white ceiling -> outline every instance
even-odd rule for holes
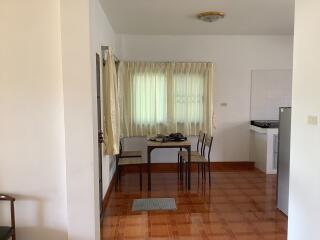
[[[117,33],[138,34],[292,34],[294,22],[294,0],[100,0],[103,7],[114,29]],[[197,20],[196,14],[203,11],[223,11],[227,14],[225,18],[215,23],[208,23]]]

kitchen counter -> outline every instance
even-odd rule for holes
[[[278,128],[263,128],[252,125],[250,125],[250,130],[253,131],[264,134],[278,134]]]
[[[255,162],[255,167],[267,174],[277,174],[277,166],[278,144],[278,128],[263,128],[252,125],[250,125],[251,134],[250,135],[250,161]]]

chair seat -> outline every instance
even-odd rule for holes
[[[13,233],[13,229],[12,227],[8,227],[0,226],[0,240],[5,240],[9,239],[12,235]]]
[[[125,158],[129,157],[131,158],[140,157],[142,156],[142,152],[140,151],[125,151],[121,152],[120,158]]]
[[[179,151],[179,155],[181,156],[183,161],[188,161],[188,152],[184,151]],[[191,151],[191,161],[192,163],[192,158],[199,157],[200,157],[202,156],[198,153],[200,152],[195,151]]]
[[[128,158],[120,158],[119,161],[118,165],[120,166],[123,165],[133,165],[144,164],[144,163],[142,159],[143,158],[137,158],[139,157],[135,158],[132,157]]]
[[[179,151],[178,154],[182,156],[188,156],[188,152],[186,151]],[[200,155],[198,151],[191,151],[191,156],[197,155],[201,156]]]
[[[198,155],[195,155],[191,156],[191,162],[194,163],[207,163],[208,161],[204,156]],[[188,158],[186,154],[186,157],[183,157],[184,161],[188,161]]]

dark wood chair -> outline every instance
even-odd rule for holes
[[[191,156],[200,156],[203,154],[204,142],[206,134],[204,132],[200,131],[198,137],[197,146],[197,150],[195,151],[191,151]],[[186,151],[182,151],[182,149],[180,149],[180,151],[178,153],[178,177],[179,175],[182,180],[183,178],[184,161],[183,160],[188,158],[188,152]]]
[[[121,141],[120,142],[120,150],[118,155],[116,155],[116,188],[118,187],[119,183],[121,180],[121,167],[123,166],[130,165],[134,165],[139,166],[139,173],[140,189],[141,192],[142,188],[142,167],[144,163],[142,159],[142,151],[123,151],[123,149]]]
[[[202,173],[202,182],[204,178],[206,181],[206,168],[208,169],[209,177],[209,185],[211,185],[211,170],[210,166],[211,164],[210,157],[213,140],[213,137],[209,136],[211,135],[206,135],[204,141],[204,146],[202,150],[202,154],[198,155],[191,155],[191,164],[197,164],[198,166],[198,181],[199,179],[200,171],[200,167],[201,165]],[[182,157],[184,162],[185,162],[187,166],[188,160],[188,159],[187,155]],[[187,170],[186,173],[187,175]]]
[[[7,195],[1,194],[0,195],[0,201],[8,201],[10,202],[11,214],[11,226],[0,226],[0,240],[7,240],[11,238],[13,240],[17,239],[16,238],[15,229],[15,219],[14,204],[15,198],[12,197]]]

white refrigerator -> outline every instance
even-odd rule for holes
[[[277,188],[277,208],[285,214],[288,215],[289,188],[289,183],[290,161],[290,146],[291,124],[291,108],[280,108],[279,139],[278,153]]]

